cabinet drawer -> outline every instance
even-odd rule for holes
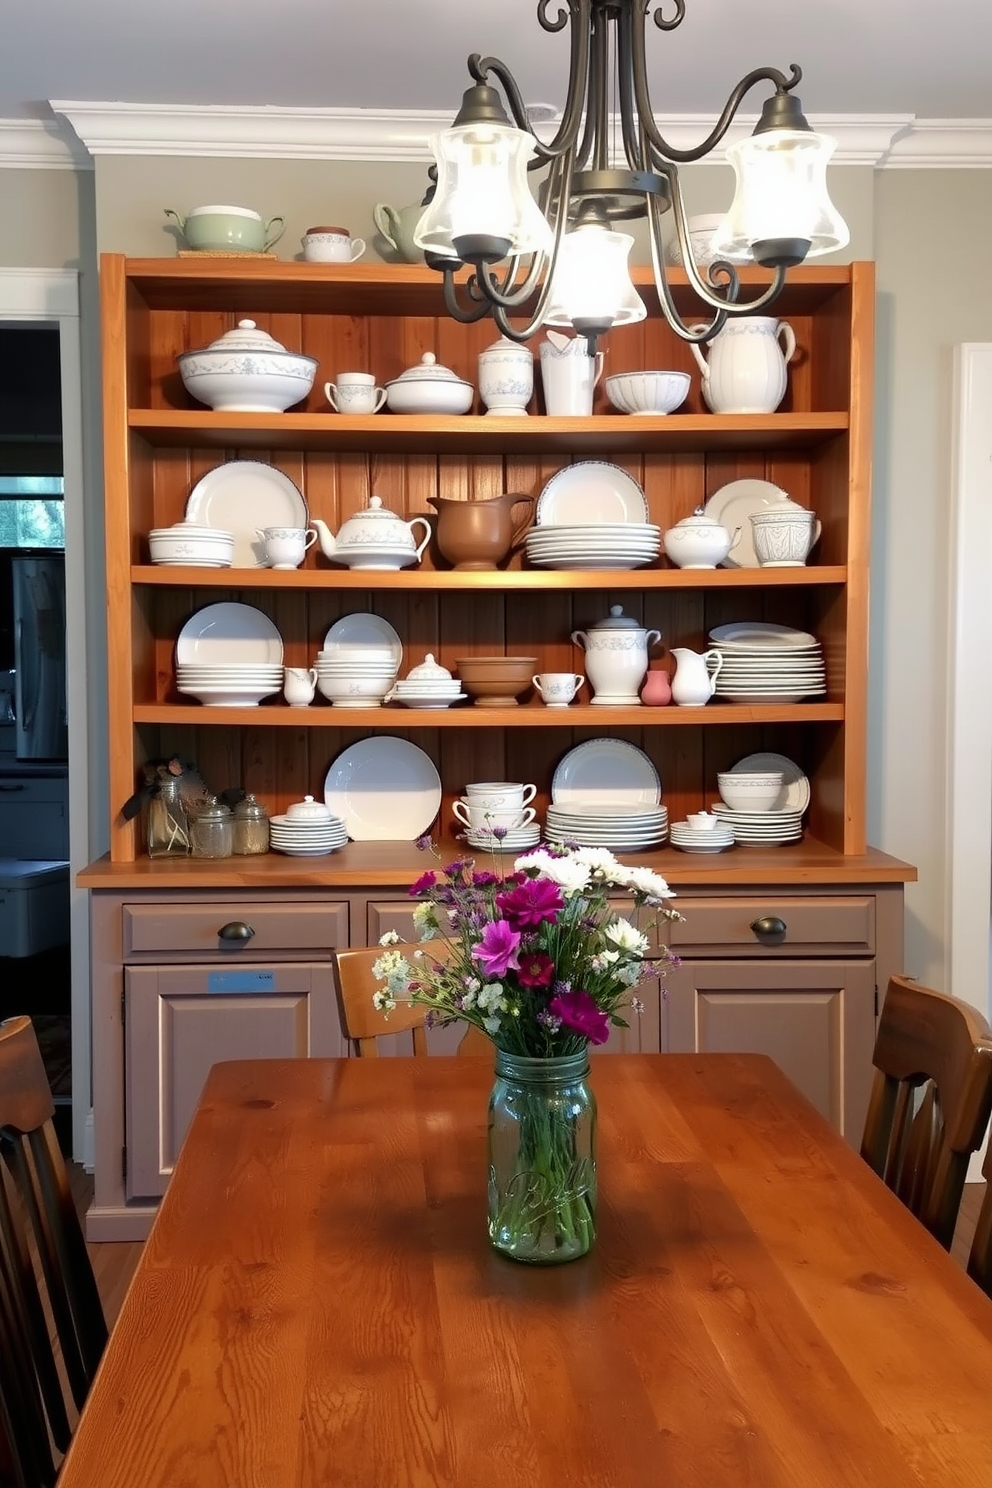
[[[685,919],[668,927],[670,947],[681,956],[721,955],[730,950],[742,955],[849,954],[874,954],[875,944],[875,901],[872,895],[825,897],[794,897],[772,894],[735,897],[694,898],[679,896],[673,903]],[[780,941],[762,941],[752,926],[763,918],[779,919],[786,927]]]
[[[201,954],[212,952],[226,955],[250,952],[253,956],[266,951],[328,952],[348,944],[348,906],[344,903],[254,903],[246,900],[205,904],[129,904],[122,906],[124,956],[144,953]],[[244,924],[254,933],[242,940],[220,938],[220,929],[231,924]]]

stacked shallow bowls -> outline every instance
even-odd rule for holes
[[[399,664],[394,652],[387,646],[350,645],[342,643],[329,650],[321,650],[316,657],[317,688],[334,706],[342,708],[364,708],[381,706],[395,684]]]
[[[230,567],[233,561],[234,537],[232,533],[183,521],[163,529],[153,529],[148,533],[149,549],[152,563],[163,566]]]
[[[732,832],[735,842],[744,845],[776,846],[801,841],[803,833],[802,822],[803,809],[800,805],[788,806],[779,805],[785,791],[783,770],[742,768],[747,760],[730,771],[718,773],[718,784],[722,798],[712,809],[722,827]]]
[[[735,702],[787,704],[826,694],[825,666],[821,643],[812,635],[783,626],[756,623],[722,626],[710,632],[711,645],[722,654],[723,662],[716,679],[715,696]]]
[[[232,661],[228,663],[176,663],[177,690],[182,694],[195,697],[205,705],[217,707],[236,707],[257,706],[263,698],[281,691],[283,684],[283,667],[281,663],[243,662]]]
[[[273,816],[270,822],[270,844],[273,849],[288,855],[309,857],[326,855],[341,848],[348,840],[345,824],[324,805],[308,795],[303,801],[291,804],[285,814]]]
[[[735,845],[735,837],[733,831],[719,819],[710,822],[709,826],[701,828],[692,825],[692,821],[688,820],[671,825],[670,838],[672,846],[686,852],[707,853],[715,853],[727,850]]]
[[[653,524],[633,522],[620,523],[603,523],[575,526],[545,524],[531,528],[526,537],[526,551],[529,561],[536,566],[554,569],[631,569],[651,563],[658,558],[661,548],[661,528]]]
[[[397,680],[392,690],[387,696],[386,702],[398,702],[412,708],[445,709],[455,702],[464,700],[467,694],[462,692],[460,683],[448,670],[437,663],[432,653],[427,653],[424,662],[411,669],[406,679]]]
[[[582,846],[601,846],[615,852],[634,852],[660,846],[668,836],[668,811],[663,804],[628,804],[572,801],[568,803],[553,803],[548,806],[545,833],[548,841],[573,843]]]

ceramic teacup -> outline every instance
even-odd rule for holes
[[[376,385],[374,374],[359,372],[339,372],[335,381],[326,383],[324,387],[325,396],[334,410],[344,415],[369,415],[378,412],[386,400],[386,389]]]
[[[518,806],[500,809],[476,804],[463,798],[453,801],[452,809],[455,816],[463,824],[475,832],[503,828],[508,831],[521,828],[530,824],[535,819],[536,813],[533,807],[523,808]]]
[[[482,807],[488,810],[519,810],[530,803],[536,794],[536,786],[530,783],[526,784],[511,782],[477,782],[467,784],[465,788],[465,801],[473,807]]]
[[[302,239],[303,254],[306,261],[347,263],[356,261],[365,252],[366,244],[362,238],[353,238],[345,227],[320,225],[308,228]]]
[[[568,705],[585,682],[585,678],[581,674],[551,672],[535,675],[532,679],[533,684],[547,707],[563,707]]]
[[[692,831],[711,831],[716,829],[719,820],[718,816],[705,812],[687,813],[686,822]]]
[[[796,510],[779,513],[774,510],[751,515],[754,548],[760,567],[783,567],[804,566],[809,552],[820,536],[820,524],[813,512]]]
[[[281,527],[270,527],[255,530],[263,545],[266,565],[274,569],[295,569],[302,563],[306,552],[317,539],[317,531],[311,528]]]
[[[317,679],[317,669],[285,667],[283,692],[287,703],[292,707],[308,706],[314,699]]]

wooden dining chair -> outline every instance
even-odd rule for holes
[[[973,1237],[967,1267],[968,1273],[992,1298],[992,1140],[990,1140],[983,1166],[983,1176],[986,1181],[986,1188]]]
[[[945,1247],[950,1249],[971,1154],[979,1149],[992,1111],[992,1029],[982,1015],[969,1004],[896,975],[889,980],[873,1054],[876,1071],[861,1147],[862,1157]]]
[[[107,1331],[100,1299],[54,1128],[54,1104],[31,1019],[21,1016],[0,1024],[0,1368],[0,1462],[8,1458],[4,1479],[19,1488],[50,1488],[71,1436],[70,1415],[81,1409],[107,1340]]]
[[[342,1029],[360,1057],[377,1057],[379,1052],[377,1044],[378,1037],[412,1031],[414,1056],[427,1055],[426,1019],[427,1008],[402,1001],[387,1016],[374,1008],[373,994],[383,986],[371,969],[384,952],[383,946],[334,953],[335,975]],[[481,1030],[468,1026],[458,1048],[458,1054],[478,1055],[491,1052],[492,1046]],[[447,953],[446,942],[440,941],[424,944],[425,953],[441,961]],[[409,946],[402,948],[407,955],[418,947]]]

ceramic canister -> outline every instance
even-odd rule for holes
[[[594,691],[592,704],[603,706],[640,706],[639,690],[647,672],[649,647],[661,639],[661,631],[644,629],[631,617],[624,615],[620,605],[611,606],[610,615],[587,631],[574,631],[571,640],[585,651],[587,677]]]

